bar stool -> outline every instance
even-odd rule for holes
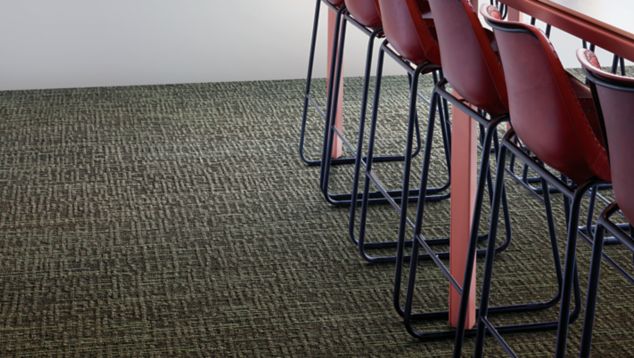
[[[482,154],[471,227],[471,234],[463,282],[471,282],[476,254],[484,254],[485,250],[477,250],[477,244],[480,240],[479,229],[485,190],[487,186],[491,195],[493,190],[489,170],[489,160],[493,145],[493,154],[498,152],[497,127],[508,120],[508,103],[504,76],[493,34],[481,26],[477,13],[467,0],[429,0],[436,24],[445,79],[439,82],[434,89],[434,95],[446,99],[454,106],[454,110],[461,110],[470,116],[483,130]],[[459,317],[456,331],[436,332],[424,332],[416,329],[412,324],[420,319],[447,318],[448,312],[437,312],[418,314],[412,314],[412,304],[420,247],[424,248],[428,256],[435,257],[435,253],[427,243],[428,239],[421,234],[425,207],[424,194],[427,183],[426,173],[430,162],[426,161],[423,166],[420,190],[421,195],[417,210],[405,307],[405,325],[411,335],[420,339],[437,338],[442,334],[456,337],[455,355],[460,357],[462,344],[465,332],[466,314],[471,285],[461,286],[443,262],[439,260],[433,260],[448,280],[461,295]],[[543,302],[532,302],[491,308],[491,312],[522,312],[545,309],[554,306],[558,301],[559,291],[552,298]],[[505,194],[502,190],[502,204],[504,211],[505,241],[496,248],[496,253],[506,249],[511,242],[511,225]],[[554,270],[560,273],[559,255],[555,238],[551,235],[550,240],[552,247]],[[534,328],[520,324],[503,327],[503,331],[514,331]],[[446,88],[448,84],[460,94],[461,99],[449,93]],[[550,207],[547,207],[547,217],[549,224],[553,225]],[[497,8],[489,5],[486,9],[501,16]]]
[[[585,71],[595,99],[608,144],[610,165],[615,201],[606,208],[599,217],[593,245],[584,323],[581,345],[580,356],[585,358],[590,355],[592,335],[598,288],[600,268],[603,255],[605,229],[630,251],[634,252],[634,231],[631,226],[634,221],[634,164],[630,155],[634,152],[634,143],[632,139],[634,132],[634,78],[623,77],[603,71],[600,66],[597,58],[592,51],[581,49],[577,51],[577,57]],[[610,218],[620,211],[628,222],[628,231],[624,230],[621,225],[614,223]],[[630,284],[634,284],[634,279],[630,274],[623,272]]]
[[[569,323],[578,317],[580,306],[579,282],[576,271],[575,254],[581,200],[590,187],[611,179],[607,155],[602,139],[601,129],[594,106],[583,106],[591,96],[590,90],[582,83],[566,73],[549,41],[539,29],[523,23],[502,21],[491,12],[481,12],[494,31],[503,65],[509,102],[511,128],[503,138],[498,161],[485,268],[478,324],[475,356],[482,356],[485,335],[490,332],[509,354],[516,354],[488,318],[489,302],[498,216],[503,183],[505,158],[508,151],[522,160],[541,176],[545,189],[548,184],[557,188],[569,202],[565,262],[559,318],[556,324],[557,332],[556,357],[564,357]],[[569,179],[561,180],[547,166],[562,174]],[[576,304],[572,314],[570,309],[573,292]],[[526,148],[533,155],[527,155]]]
[[[375,40],[383,36],[380,12],[377,0],[345,0],[346,10],[342,16],[342,21],[337,51],[338,54],[332,94],[330,116],[327,122],[325,141],[321,157],[320,178],[321,190],[327,202],[335,206],[352,205],[354,210],[359,199],[358,194],[358,181],[360,168],[365,162],[361,156],[364,139],[365,124],[374,44]],[[358,141],[355,149],[350,142],[335,125],[339,103],[339,91],[341,83],[342,62],[343,62],[346,37],[346,26],[349,22],[368,36],[367,53],[365,63],[364,81],[363,85],[359,124]],[[352,180],[352,191],[348,193],[331,193],[330,188],[331,169],[333,161],[330,155],[333,149],[335,138],[339,138],[348,150],[355,151],[353,175]],[[392,162],[403,161],[403,155],[382,155],[374,157],[377,162]],[[377,204],[388,202],[378,193],[370,193],[370,201]],[[417,122],[416,129],[417,146],[413,153],[414,156],[418,154],[420,146],[420,134]],[[400,190],[390,192],[391,197],[400,195]],[[352,241],[357,244],[357,240],[351,235]],[[357,200],[352,200],[353,196]]]
[[[315,45],[321,2],[326,0],[317,1],[309,59],[309,66],[300,133],[300,156],[307,165],[320,165],[320,187],[326,201],[334,206],[346,206],[352,203],[356,206],[356,200],[352,200],[353,196],[360,201],[356,188],[353,193],[331,193],[330,188],[331,169],[332,165],[348,164],[355,164],[352,177],[358,181],[359,166],[363,163],[362,159],[357,160],[357,156],[333,159],[330,154],[333,148],[335,137],[339,138],[348,150],[355,151],[350,142],[335,126],[339,104],[339,91],[341,84],[342,65],[344,54],[347,24],[351,23],[368,36],[368,41],[360,118],[358,147],[362,146],[366,115],[369,81],[372,63],[373,49],[375,39],[382,37],[381,20],[376,0],[364,0],[328,1],[324,3],[337,11],[329,79],[327,89],[326,112],[318,110],[325,122],[322,150],[319,160],[305,158],[305,139],[308,107],[313,104],[319,108],[320,104],[314,99],[311,93],[312,77],[312,68],[314,60]],[[385,162],[403,161],[403,157],[399,155],[383,155],[375,157],[376,161]],[[372,193],[371,202],[379,204],[388,202],[378,193]],[[417,143],[420,143],[420,135],[417,125],[416,132]],[[396,190],[389,193],[395,197],[400,194],[400,190]],[[419,152],[418,145],[413,155]],[[354,243],[357,239],[351,237]]]
[[[355,235],[356,206],[351,204],[349,227],[349,234],[357,244],[360,255],[367,261],[372,263],[391,262],[402,262],[402,258],[392,255],[373,255],[368,251],[375,249],[396,248],[397,255],[402,254],[402,249],[398,246],[403,244],[407,220],[407,203],[418,199],[418,190],[409,190],[409,180],[414,142],[414,135],[418,122],[416,106],[418,99],[418,80],[421,75],[431,74],[436,82],[440,75],[440,61],[437,43],[433,33],[433,24],[426,1],[410,0],[403,1],[379,0],[381,16],[386,39],[380,47],[377,68],[376,82],[364,174],[364,182],[359,219],[359,235]],[[382,184],[379,177],[372,169],[375,161],[374,150],[384,59],[386,53],[405,69],[410,78],[408,127],[403,158],[403,171],[400,192],[396,195]],[[374,197],[370,190],[371,183],[375,186],[380,197],[386,199],[400,216],[398,239],[376,242],[365,242],[368,207]],[[449,132],[445,119],[446,111],[439,99],[430,102],[429,121],[434,122],[437,108],[441,123],[445,127],[443,131],[445,158],[449,166]],[[448,198],[449,178],[444,184],[436,188],[429,188],[425,196],[428,201],[442,200]],[[428,133],[425,139],[426,152],[431,152],[432,140]],[[353,193],[357,191],[356,181],[353,181]]]

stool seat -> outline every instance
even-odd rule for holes
[[[378,29],[382,27],[382,23],[379,9],[378,0],[344,0],[346,7],[351,16],[364,26],[374,29]]]

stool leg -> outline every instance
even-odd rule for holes
[[[413,295],[415,287],[416,277],[416,272],[419,254],[419,243],[417,237],[421,234],[422,230],[425,203],[425,199],[429,170],[432,146],[431,140],[427,140],[425,144],[423,163],[421,173],[420,187],[417,205],[412,252],[410,259],[410,264],[405,306],[403,315],[406,328],[411,335],[416,335],[411,324],[411,319]],[[430,106],[427,134],[426,138],[432,138],[433,134],[435,118],[435,106]],[[394,294],[394,303],[398,305],[398,292],[395,287]],[[438,95],[434,90],[431,101],[433,103],[439,99]],[[400,281],[400,272],[395,279]],[[397,305],[397,312],[400,308]]]
[[[559,324],[557,336],[556,351],[555,357],[562,358],[565,356],[566,348],[566,343],[570,313],[570,304],[572,287],[574,283],[576,275],[576,262],[575,264],[576,248],[577,228],[579,217],[579,212],[582,199],[588,187],[584,186],[575,190],[570,207],[568,223],[568,235],[567,240],[562,297],[559,316]]]
[[[380,95],[383,66],[385,53],[382,47],[379,52],[377,64],[377,70],[375,90],[373,104],[373,108],[371,118],[366,161],[364,187],[362,197],[361,210],[359,224],[359,242],[358,246],[359,252],[362,256],[365,256],[364,244],[365,236],[365,229],[367,217],[369,199],[370,179],[369,174],[371,173],[375,138],[376,134],[376,125],[377,121]]]
[[[590,272],[587,295],[586,308],[581,344],[580,357],[589,357],[591,348],[592,333],[596,307],[596,298],[597,296],[601,262],[604,242],[604,226],[598,223],[596,230],[595,238],[594,238]]]
[[[400,315],[404,314],[403,310],[400,304],[400,297],[401,279],[405,238],[407,227],[407,206],[409,194],[409,188],[413,139],[413,133],[417,114],[418,82],[420,73],[422,68],[417,68],[412,77],[410,89],[409,117],[403,167],[402,182],[402,188],[400,204],[400,216],[396,250],[395,281],[393,295],[393,301],[395,308]],[[430,106],[435,108],[436,102],[432,100]],[[431,138],[426,138],[427,142],[431,141]],[[432,113],[430,108],[430,114]]]
[[[611,68],[611,72],[613,73],[617,73],[619,64],[619,58],[617,55],[613,55],[613,60]]]
[[[505,164],[507,148],[503,145],[501,146],[497,165],[496,182],[493,194],[493,198],[490,217],[489,234],[486,257],[479,315],[478,322],[476,342],[476,346],[474,354],[475,357],[481,357],[483,353],[484,343],[484,339],[487,329],[484,321],[487,317],[489,305],[489,300],[493,267],[493,261],[495,254],[495,244],[497,232],[501,193],[503,185],[503,181],[505,170],[504,166]]]
[[[317,35],[319,23],[321,0],[316,0],[316,2],[311,39],[311,43],[309,52],[308,71],[306,81],[306,86],[304,94],[304,102],[300,130],[299,153],[301,160],[308,165],[311,161],[306,158],[305,153],[305,138],[307,115],[311,92],[312,79]]]
[[[365,125],[369,92],[369,88],[371,72],[374,43],[377,34],[373,34],[369,40],[367,49],[362,98],[359,125],[358,137],[353,177],[351,195],[351,200],[349,212],[349,237],[355,245],[359,245],[359,243],[355,236],[354,230],[359,188],[359,179],[360,175],[364,138]]]
[[[489,161],[493,136],[496,130],[496,123],[491,122],[486,126],[484,138],[484,145],[482,151],[481,165],[478,180],[476,199],[474,206],[474,212],[472,220],[469,246],[467,256],[467,263],[463,280],[458,324],[456,328],[456,337],[454,347],[454,357],[460,357],[464,340],[464,334],[466,322],[466,315],[471,287],[471,282],[473,274],[478,239],[479,223],[482,211],[483,198],[489,170]],[[489,237],[489,241],[495,241],[495,237]],[[504,190],[500,187],[500,192]]]
[[[323,167],[323,162],[326,155],[330,155],[327,151],[328,142],[329,124],[333,109],[336,113],[337,108],[332,109],[333,95],[335,91],[334,86],[337,82],[336,75],[338,66],[337,65],[339,57],[338,56],[338,43],[342,26],[342,16],[343,8],[337,11],[335,21],[335,28],[333,32],[333,36],[332,53],[330,61],[331,66],[330,67],[328,82],[327,95],[326,112],[324,124],[324,131],[323,135],[321,159],[320,166]],[[320,173],[320,184],[321,186],[322,179],[323,169]]]
[[[563,277],[560,258],[557,240],[556,231],[550,198],[550,191],[546,180],[542,178],[541,180],[542,184],[543,195],[547,221],[548,230],[551,243],[551,247],[558,285],[558,289],[557,293],[553,299],[557,301],[561,298],[562,283]]]
[[[441,129],[442,136],[445,156],[445,160],[447,165],[448,177],[450,177],[450,173],[451,143],[451,132],[449,124],[449,118],[450,118],[448,102],[446,98],[442,98],[441,101],[440,117]],[[445,78],[444,77],[442,70],[438,70],[438,78],[436,78],[436,73],[434,73],[434,79],[436,83]]]
[[[330,108],[328,120],[326,122],[324,145],[324,149],[322,153],[320,172],[320,181],[321,189],[326,201],[330,202],[330,197],[328,194],[328,190],[332,158],[331,155],[333,147],[335,133],[334,128],[336,120],[339,101],[339,96],[342,79],[341,77],[346,35],[347,21],[344,16],[341,20],[340,34],[338,39],[337,54],[337,63],[332,65],[336,67],[334,81],[331,81],[332,89],[328,92],[332,94],[329,106]]]

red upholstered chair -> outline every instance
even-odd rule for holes
[[[497,125],[508,119],[505,83],[500,61],[495,52],[491,34],[482,27],[474,10],[467,0],[428,0],[435,22],[435,31],[438,38],[442,69],[444,77],[435,87],[432,98],[440,98],[451,103],[454,109],[466,112],[483,128],[483,143],[482,156],[472,222],[471,239],[468,256],[475,258],[479,232],[479,224],[485,187],[487,183],[489,159]],[[414,327],[416,314],[412,314],[413,296],[416,280],[417,265],[420,247],[424,247],[428,255],[435,255],[434,251],[422,242],[421,230],[424,220],[425,194],[427,187],[427,174],[430,161],[424,161],[416,219],[405,306],[405,324],[409,333],[415,337],[423,339],[439,332],[424,332]],[[458,338],[461,342],[465,323],[465,310],[461,310],[458,328]],[[505,214],[505,221],[507,225],[507,242],[500,247],[505,249],[510,239],[510,222]],[[447,83],[463,97],[458,98],[446,91]],[[474,265],[467,265],[467,273],[470,278]],[[470,288],[466,288],[464,294],[466,304]],[[449,272],[443,263],[438,263],[444,271]],[[394,301],[398,301],[397,294]],[[398,286],[395,292],[400,291]]]
[[[498,125],[508,120],[509,112],[505,79],[493,33],[483,28],[478,18],[477,13],[468,0],[429,0],[439,43],[442,68],[445,78],[436,85],[434,93],[452,104],[453,108],[464,112],[481,126],[483,139],[481,160],[467,258],[467,263],[463,282],[469,282],[472,275],[476,253],[484,254],[486,250],[477,250],[484,194],[489,179],[489,162],[492,147],[497,154],[497,139]],[[416,314],[412,314],[412,300],[416,277],[419,248],[424,248],[428,255],[435,255],[434,251],[422,242],[421,230],[423,222],[427,177],[423,174],[420,189],[421,195],[418,206],[412,251],[405,309],[405,323],[408,330],[414,337],[423,338],[438,334],[438,332],[424,332],[414,328]],[[460,313],[456,331],[455,354],[461,355],[466,319],[466,312],[470,290],[470,284],[463,288]],[[558,292],[555,292],[552,298],[544,302],[533,302],[516,305],[510,305],[491,308],[491,312],[501,312],[505,313],[545,309],[556,304]],[[496,251],[502,251],[509,245],[511,238],[511,228],[505,195],[502,191],[502,204],[504,208],[505,241],[497,247]],[[553,261],[556,270],[560,270],[559,259],[555,238],[551,238]],[[502,332],[528,328],[527,324],[515,324],[499,328]],[[484,8],[489,13],[501,17],[497,8],[491,5]],[[459,99],[446,90],[448,84],[461,95]],[[437,263],[443,271],[450,272],[443,263]],[[424,162],[424,174],[429,163]],[[458,281],[454,279],[449,282],[453,284]]]
[[[569,322],[578,316],[580,303],[575,261],[575,251],[580,207],[583,196],[589,189],[598,183],[611,180],[607,153],[602,141],[601,127],[594,106],[586,105],[591,97],[589,88],[565,72],[552,46],[543,33],[533,26],[521,23],[501,21],[487,11],[483,11],[486,20],[493,28],[503,66],[509,103],[511,129],[504,137],[499,158],[492,210],[492,217],[478,327],[478,334],[475,356],[481,355],[486,331],[499,333],[487,317],[492,273],[497,220],[504,171],[505,155],[510,152],[525,162],[549,184],[560,190],[569,204],[567,223],[567,240],[557,338],[556,354],[559,358],[565,354],[566,339]],[[508,350],[513,350],[500,335],[496,334],[500,343]],[[574,311],[570,312],[570,303],[573,290],[576,304]],[[570,179],[565,181],[558,178],[559,173]],[[557,173],[552,172],[547,167],[553,168]],[[533,153],[528,156],[526,149]]]
[[[631,225],[634,221],[634,163],[632,156],[634,149],[634,79],[609,73],[602,70],[594,53],[588,50],[580,49],[577,53],[577,57],[587,74],[587,78],[593,91],[601,117],[609,152],[609,157],[615,201],[605,209],[599,217],[593,247],[586,305],[584,325],[581,344],[581,356],[586,357],[590,356],[592,333],[598,287],[600,266],[604,243],[604,231],[606,230],[628,249],[634,253],[634,232]],[[615,224],[610,218],[620,210],[629,224],[629,233],[622,229],[621,225]],[[634,283],[634,278],[625,271],[621,269],[629,283]]]
[[[435,35],[434,24],[429,13],[427,2],[420,0],[378,0],[384,34],[386,38],[379,51],[373,107],[368,139],[367,154],[362,162],[365,166],[363,191],[359,216],[358,232],[355,234],[356,206],[351,205],[349,227],[351,236],[357,239],[360,255],[369,262],[397,262],[396,266],[400,267],[403,260],[403,249],[407,220],[407,206],[400,203],[417,200],[419,190],[410,190],[409,184],[412,156],[417,152],[413,147],[420,148],[420,140],[413,140],[419,129],[417,110],[419,76],[429,74],[437,81],[440,65],[438,45]],[[403,157],[402,186],[396,190],[385,187],[372,167],[377,158],[374,154],[382,78],[385,53],[404,68],[410,79],[408,126]],[[377,196],[382,199],[387,199],[400,215],[399,228],[396,240],[391,240],[366,242],[366,226],[369,203],[376,200]],[[431,188],[427,191],[427,199],[431,201],[448,198],[449,178],[441,187]],[[445,109],[439,110],[447,166],[449,165],[448,146],[448,128],[445,118]],[[437,111],[442,105],[440,101],[432,99],[430,103],[430,122],[429,127],[433,127]],[[384,249],[389,248],[396,248],[396,255],[375,255],[369,251],[374,248]],[[431,131],[423,141],[427,147],[426,152],[431,152]],[[371,185],[378,189],[374,192],[370,192]],[[357,190],[356,185],[351,192]],[[397,310],[403,313],[399,306]]]

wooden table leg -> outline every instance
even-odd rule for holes
[[[336,11],[329,7],[328,16],[328,53],[327,58],[328,58],[326,75],[329,76],[331,67],[333,64],[331,63],[334,38],[334,31],[336,23]],[[343,133],[343,79],[340,82],[339,97],[337,102],[338,104],[336,111],[336,118],[335,125],[337,129]],[[335,159],[341,157],[343,152],[342,142],[336,134],[334,137],[333,146],[331,157]],[[326,83],[328,83],[328,76],[326,79]],[[341,75],[343,77],[343,70]]]
[[[478,126],[472,119],[460,110],[454,110],[452,114],[452,140],[451,163],[451,214],[450,235],[450,271],[460,285],[464,287],[463,281],[470,236],[470,230],[476,193],[477,167],[477,138]],[[449,324],[454,328],[458,323],[461,296],[450,284],[449,303]],[[471,287],[467,312],[466,329],[474,327],[476,317],[475,302],[475,266],[474,275],[470,283]]]

